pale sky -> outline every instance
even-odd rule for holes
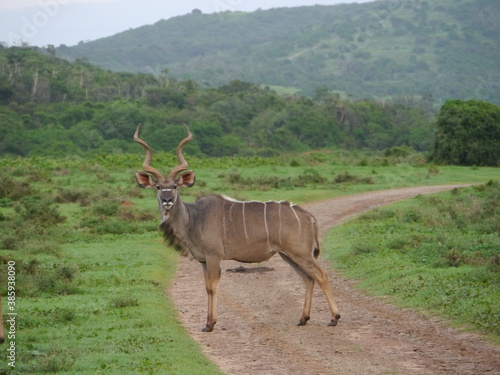
[[[51,44],[57,46],[64,44],[71,46],[83,41],[89,41],[112,35],[126,30],[156,23],[159,20],[189,13],[194,9],[198,9],[205,13],[211,13],[223,11],[254,11],[258,9],[266,9],[307,5],[331,5],[341,3],[365,2],[374,0],[184,0],[31,0],[0,0],[0,42],[7,46],[18,45],[24,42],[30,45],[43,47]]]

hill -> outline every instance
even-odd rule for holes
[[[249,13],[227,11],[215,14],[203,14],[199,11],[121,33],[114,36],[70,47],[60,46],[57,50],[58,55],[68,59],[85,58],[103,68],[117,71],[144,72],[159,75],[167,70],[170,75],[179,79],[193,79],[203,85],[217,87],[236,79],[268,85],[294,87],[309,96],[320,86],[357,98],[378,98],[431,95],[440,103],[449,98],[474,98],[500,104],[500,91],[498,75],[500,20],[500,2],[488,0],[433,0],[397,1],[381,0],[368,3],[274,9]]]

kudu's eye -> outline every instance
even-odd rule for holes
[[[160,186],[156,186],[156,189],[159,190],[160,190]]]

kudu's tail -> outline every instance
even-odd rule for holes
[[[313,253],[314,258],[318,259],[316,258],[318,258],[320,254],[320,250],[319,246],[318,246],[314,248]]]
[[[320,256],[320,252],[319,235],[318,225],[316,220],[313,216],[313,221],[314,239],[315,243],[314,244],[313,255],[316,259]]]

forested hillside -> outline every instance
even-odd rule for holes
[[[184,132],[182,123],[188,124],[195,135],[195,140],[185,147],[188,153],[200,156],[253,155],[268,156],[283,152],[328,148],[337,148],[382,150],[398,146],[406,146],[420,151],[431,149],[434,137],[434,115],[430,99],[414,100],[409,98],[391,102],[346,99],[324,87],[316,90],[312,98],[296,95],[281,96],[268,88],[237,80],[217,88],[204,88],[191,79],[182,81],[171,78],[165,71],[158,75],[148,74],[115,73],[95,67],[81,59],[71,63],[49,54],[41,54],[36,48],[0,47],[0,155],[35,155],[72,156],[114,152],[138,152],[137,145],[132,140],[133,131],[139,122],[144,124],[142,134],[155,150],[173,151]]]
[[[500,104],[500,90],[498,68],[500,57],[500,2],[489,0],[380,0],[362,4],[284,8],[248,13],[227,11],[215,14],[203,14],[195,9],[188,15],[160,21],[155,24],[131,30],[109,37],[71,47],[59,46],[57,54],[68,59],[85,58],[101,67],[117,71],[144,72],[159,75],[167,69],[170,75],[179,79],[193,79],[203,86],[219,87],[235,79],[267,85],[275,85],[293,88],[311,97],[319,86],[356,98],[381,98],[404,96],[433,96],[438,105],[448,98],[467,99],[473,98]]]

